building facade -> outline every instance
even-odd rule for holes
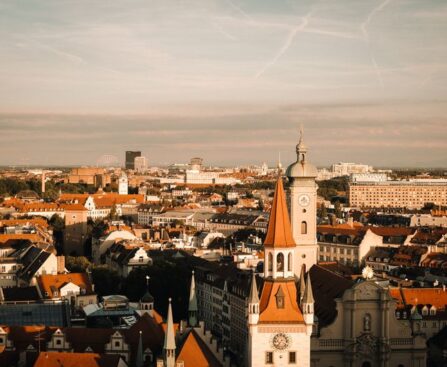
[[[367,208],[382,208],[380,207],[419,209],[423,207],[426,203],[432,203],[438,206],[447,206],[447,180],[438,179],[440,180],[420,180],[398,181],[376,182],[351,182],[349,185],[349,202],[352,207]]]

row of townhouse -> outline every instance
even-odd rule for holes
[[[345,265],[360,266],[369,252],[376,247],[386,247],[397,248],[403,244],[414,235],[415,230],[410,228],[400,227],[393,228],[389,227],[379,227],[365,226],[355,223],[353,224],[329,225],[321,225],[317,227],[317,239],[319,247],[319,261],[336,261]]]

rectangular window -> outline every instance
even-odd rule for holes
[[[268,364],[273,364],[273,352],[266,352],[266,359],[265,363]]]
[[[292,351],[290,352],[289,353],[289,364],[295,364],[296,362],[296,352]]]

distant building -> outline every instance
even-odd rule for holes
[[[385,173],[353,173],[350,178],[351,182],[386,182],[388,179],[388,175]]]
[[[333,164],[331,168],[332,172],[338,174],[339,176],[343,176],[352,174],[357,173],[367,173],[372,172],[373,168],[371,166],[363,164],[352,163],[340,162],[341,163]]]
[[[420,209],[427,203],[432,203],[438,206],[447,206],[447,180],[444,179],[422,180],[415,179],[406,181],[366,182],[351,182],[349,185],[349,202],[352,207],[367,208],[399,208]]]
[[[134,168],[138,173],[142,173],[146,171],[147,169],[147,161],[146,157],[142,156],[138,156],[140,157],[136,157],[134,161]]]
[[[128,195],[128,178],[127,176],[123,171],[119,179],[118,189],[118,193],[121,195]]]
[[[137,157],[141,157],[141,151],[126,151],[125,156],[125,168],[128,169],[135,169],[135,158]]]
[[[109,174],[107,174],[104,168],[86,167],[79,168],[73,168],[70,173],[67,180],[68,183],[77,184],[81,183],[91,185],[100,186],[104,186],[111,183],[111,178]]]
[[[326,180],[342,176],[348,176],[352,174],[367,174],[373,172],[373,167],[367,165],[354,163],[340,162],[332,165],[330,170],[325,168],[318,170],[317,180]]]

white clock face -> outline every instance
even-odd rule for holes
[[[287,348],[288,348],[290,342],[289,338],[290,339],[286,334],[282,333],[278,333],[273,337],[272,344],[275,349],[279,350],[283,350]]]
[[[298,202],[300,206],[304,206],[304,207],[309,205],[310,201],[310,199],[308,195],[304,194],[302,195],[298,198]]]

